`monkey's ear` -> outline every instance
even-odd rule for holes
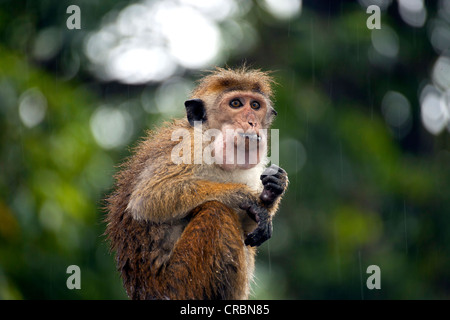
[[[187,118],[191,126],[194,126],[194,122],[197,121],[205,122],[207,120],[206,109],[205,109],[203,101],[200,99],[193,99],[185,101],[185,106],[187,114]]]
[[[274,109],[272,107],[272,111],[271,111],[273,116],[277,116],[278,114],[278,112]]]

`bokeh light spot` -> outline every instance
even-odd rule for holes
[[[26,91],[20,96],[19,103],[19,114],[20,118],[25,126],[31,128],[37,125],[42,122],[45,116],[47,107],[47,101],[45,97],[38,88],[33,88]]]
[[[100,146],[106,149],[110,149],[122,146],[128,142],[132,135],[133,129],[133,124],[131,116],[126,111],[106,106],[100,106],[94,113],[91,118],[91,130],[96,141]]]

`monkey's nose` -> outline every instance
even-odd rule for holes
[[[250,112],[246,114],[245,119],[245,120],[250,126],[249,128],[253,130],[257,128],[258,124],[258,122],[256,116],[251,112]]]

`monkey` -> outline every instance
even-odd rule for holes
[[[269,73],[256,69],[250,69],[245,66],[235,69],[218,67],[202,78],[185,103],[186,118],[172,120],[153,130],[149,131],[133,150],[131,156],[121,164],[115,176],[115,186],[106,201],[106,235],[115,254],[117,266],[129,299],[172,299],[179,300],[248,299],[254,270],[256,248],[272,236],[272,219],[287,188],[289,180],[286,171],[276,165],[267,166],[267,135],[263,132],[270,127],[277,113],[272,103],[274,82]],[[202,149],[208,142],[215,162],[208,163],[204,160],[195,162],[195,135],[204,134],[209,130],[214,130],[215,136],[199,145]],[[184,161],[174,161],[174,150],[182,151]],[[176,138],[175,132],[182,132],[186,138],[181,140]],[[236,156],[241,151],[241,162]]]

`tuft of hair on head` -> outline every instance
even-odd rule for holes
[[[246,65],[242,65],[241,67],[233,69],[228,67],[225,68],[217,67],[213,70],[209,71],[209,74],[200,79],[197,86],[192,93],[191,97],[196,98],[225,91],[250,91],[257,92],[271,99],[273,95],[272,87],[275,83],[274,79],[270,76],[271,71],[262,71],[259,69],[249,69]]]

